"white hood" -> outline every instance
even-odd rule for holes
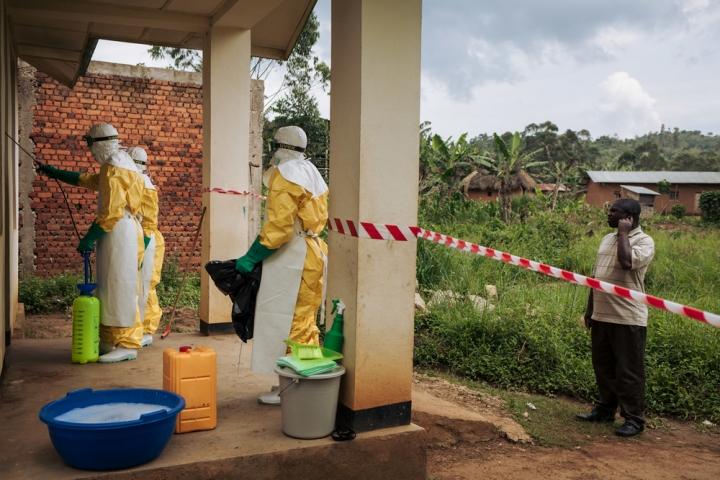
[[[143,172],[139,173],[143,179],[145,188],[147,189],[156,190],[156,188],[147,174]]]
[[[303,187],[317,197],[328,191],[328,187],[317,168],[308,160],[304,156],[301,152],[297,152],[285,149],[278,149],[273,156],[272,164],[276,165],[282,176],[287,180]],[[270,167],[263,176],[263,180],[266,186],[273,167]]]

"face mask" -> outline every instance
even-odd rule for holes
[[[279,149],[275,151],[275,152],[271,160],[271,164],[275,166],[284,161],[289,160],[303,158],[303,154],[299,152],[292,151],[284,149]]]
[[[142,173],[145,173],[147,169],[147,168],[146,164],[138,161],[134,161],[138,171]]]
[[[103,164],[107,161],[112,154],[119,150],[119,140],[107,140],[106,141],[94,142],[90,147],[91,152],[98,163]]]

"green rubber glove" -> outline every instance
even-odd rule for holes
[[[261,244],[259,237],[257,237],[246,254],[242,257],[238,258],[236,261],[235,267],[238,272],[246,274],[252,272],[256,264],[261,262],[272,254],[275,250],[270,249]]]
[[[77,250],[82,253],[93,251],[95,242],[102,237],[106,233],[97,223],[93,222],[85,236],[80,240]]]
[[[38,170],[46,175],[51,178],[57,179],[64,182],[75,186],[79,186],[80,173],[71,171],[61,170],[46,164],[38,166]]]
[[[144,246],[144,247],[146,251],[151,240],[151,237],[147,236],[143,236]]]

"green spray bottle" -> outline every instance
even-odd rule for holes
[[[99,339],[100,305],[98,298],[91,295],[97,284],[90,283],[89,261],[90,252],[83,252],[84,266],[84,283],[77,285],[81,294],[74,301],[72,307],[72,339],[71,362],[83,364],[97,362],[99,355]]]
[[[330,331],[325,334],[324,343],[324,347],[335,352],[342,353],[343,343],[344,343],[343,328],[345,304],[339,299],[332,300],[333,306],[332,312],[335,316]]]

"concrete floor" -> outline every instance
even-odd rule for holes
[[[425,434],[420,427],[413,425],[359,434],[352,442],[335,442],[330,438],[314,440],[297,440],[282,435],[280,408],[257,405],[256,396],[268,390],[274,380],[272,376],[262,377],[248,372],[250,348],[244,347],[239,368],[240,340],[234,335],[206,337],[194,334],[174,334],[163,340],[156,339],[156,344],[141,351],[137,360],[113,365],[74,365],[70,363],[70,339],[15,340],[9,349],[0,395],[0,479],[129,478],[249,478],[266,479],[295,477],[303,479],[360,478],[425,478]],[[175,435],[159,458],[145,465],[128,470],[115,472],[86,472],[67,467],[53,449],[45,426],[36,416],[45,403],[61,397],[68,391],[80,388],[162,387],[162,350],[187,344],[211,346],[218,354],[218,426],[216,430]]]

